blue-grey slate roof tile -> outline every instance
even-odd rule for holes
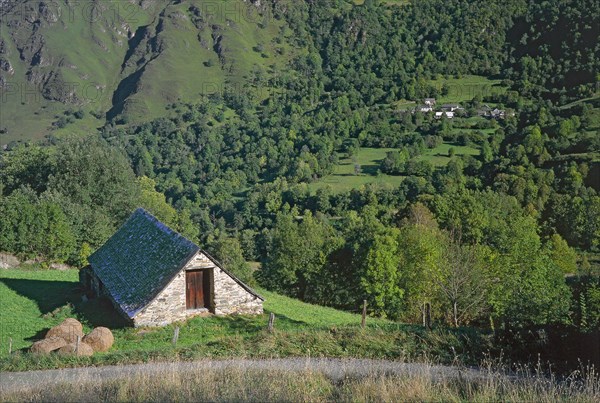
[[[136,210],[115,234],[99,249],[89,257],[89,261],[94,271],[115,301],[131,319],[156,297],[200,248],[189,240],[172,230],[142,208]]]

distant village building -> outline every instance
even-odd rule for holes
[[[458,104],[443,104],[441,108],[443,112],[444,111],[454,112],[458,110],[463,110],[465,109]]]
[[[501,109],[497,108],[492,109],[489,105],[485,105],[478,110],[478,115],[481,116],[490,118],[495,119],[504,119],[506,116],[506,111]],[[510,116],[514,116],[514,113],[511,113]]]
[[[445,112],[436,112],[435,115],[436,118],[439,119],[443,117],[445,117],[449,119],[453,119],[456,113],[447,111]]]
[[[430,107],[434,107],[436,104],[436,99],[434,98],[425,98],[424,103],[426,105]]]
[[[433,112],[433,108],[432,107],[427,105],[424,105],[419,107],[419,111],[424,113]]]
[[[477,112],[478,115],[483,117],[488,116],[491,109],[488,105],[484,105],[478,109]]]
[[[505,116],[505,111],[497,108],[495,108],[490,112],[490,116],[493,118],[504,118]]]
[[[109,240],[88,259],[90,264],[80,271],[80,280],[91,296],[104,296],[111,300],[117,311],[134,326],[161,326],[196,315],[212,313],[217,315],[242,314],[261,314],[263,310],[263,298],[225,269],[214,259],[192,242],[175,232],[143,209],[138,209]]]

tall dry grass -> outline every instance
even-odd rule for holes
[[[66,378],[50,387],[44,386],[32,386],[28,389],[0,396],[1,401],[130,402],[208,401],[299,402],[346,402],[449,401],[471,401],[488,402],[492,401],[535,402],[600,402],[600,376],[592,369],[585,369],[561,379],[542,372],[540,368],[531,369],[525,368],[514,370],[508,376],[504,369],[489,366],[476,373],[465,371],[464,376],[436,371],[434,366],[421,366],[409,373],[390,373],[369,369],[360,375],[332,376],[336,372],[334,368],[317,371],[307,369],[282,369],[277,365],[258,369],[246,366],[230,366],[226,368],[212,368],[200,362],[182,372],[176,365],[151,374],[140,374],[113,379],[101,380],[82,376],[74,382],[69,382]]]
[[[509,402],[600,402],[600,377],[592,369],[572,374],[569,378],[560,379],[535,370],[522,368],[507,375],[504,370],[486,369],[477,377],[446,377],[439,379],[429,376],[424,372],[411,376],[370,376],[363,379],[352,380],[342,387],[340,395],[342,401],[351,401],[366,402],[375,401],[394,402],[419,401],[460,402],[464,401],[477,402],[494,402],[498,401]]]

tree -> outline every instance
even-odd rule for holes
[[[88,264],[88,257],[94,252],[89,243],[85,242],[81,245],[81,246],[77,259],[76,263],[79,268],[82,268]]]
[[[136,179],[140,190],[138,205],[147,210],[168,226],[175,227],[177,212],[172,206],[168,204],[164,195],[156,190],[156,181],[147,177],[143,176]]]
[[[575,252],[559,234],[553,234],[548,242],[549,256],[554,263],[561,269],[564,274],[573,274],[577,272],[577,256]]]
[[[370,300],[370,305],[374,313],[384,316],[388,315],[394,318],[398,317],[404,292],[400,287],[400,273],[399,269],[400,257],[398,250],[399,246],[398,241],[398,231],[389,229],[386,234],[380,234],[376,235],[367,253],[363,268],[364,275],[361,281],[363,287]]]
[[[490,293],[490,303],[492,307],[492,316],[517,326],[556,323],[563,323],[568,320],[568,315],[570,304],[570,292],[565,282],[563,272],[550,258],[542,246],[539,236],[536,230],[536,224],[531,216],[513,217],[507,222],[506,233],[498,238],[497,251],[498,255],[491,262],[493,276],[498,279]]]
[[[41,214],[46,215],[47,225],[45,229],[44,246],[39,250],[43,255],[53,260],[64,262],[73,256],[76,249],[76,240],[66,216],[57,204],[46,202],[42,202],[39,207],[42,211]]]
[[[278,214],[276,223],[271,235],[272,241],[263,264],[260,279],[261,283],[270,288],[304,300],[313,301],[320,295],[320,277],[323,273],[329,255],[339,244],[332,227],[314,218],[310,212],[306,211],[300,222],[296,222],[297,211],[293,210],[289,213],[282,213]]]
[[[255,283],[252,270],[250,266],[245,260],[240,243],[237,238],[234,238],[222,236],[215,241],[210,247],[211,252],[214,254],[215,258],[223,264],[225,269],[231,271],[234,275],[247,284],[252,285]]]
[[[399,235],[400,275],[400,288],[404,290],[403,312],[402,318],[406,320],[417,321],[422,317],[425,304],[430,304],[434,315],[440,315],[439,284],[442,274],[444,236],[437,227],[434,220],[427,219],[417,222],[405,221]],[[411,215],[417,217],[416,213]]]
[[[393,151],[387,152],[385,159],[381,163],[381,168],[382,172],[389,174],[397,175],[403,173],[406,169],[406,165],[410,157],[409,153],[405,148],[401,151]]]
[[[484,141],[482,145],[481,152],[481,156],[482,160],[484,163],[488,163],[492,161],[493,159],[493,154],[492,149],[488,141]]]
[[[406,211],[404,220],[405,224],[412,225],[420,226],[425,228],[434,229],[438,229],[438,224],[433,214],[424,204],[420,202],[415,203],[410,205]]]
[[[20,146],[8,153],[0,153],[0,169],[2,173],[0,176],[0,187],[1,191],[0,195],[8,195],[13,191],[21,187],[28,187],[34,190],[38,195],[46,190],[48,182],[48,177],[53,173],[55,166],[54,150],[52,148],[33,145],[24,145]]]
[[[490,254],[484,247],[462,245],[455,241],[450,241],[444,249],[442,274],[440,278],[435,278],[441,293],[441,299],[445,301],[444,305],[448,312],[446,316],[451,318],[452,325],[456,327],[481,318],[488,309],[488,296],[491,280],[484,258],[484,254]]]
[[[65,196],[72,202],[81,205],[101,209],[107,212],[115,224],[124,221],[136,206],[136,202],[139,193],[134,173],[126,157],[117,149],[93,137],[69,140],[57,147],[56,170],[48,179],[48,188]]]
[[[27,258],[40,257],[62,262],[69,260],[75,252],[76,242],[70,223],[58,204],[48,200],[40,200],[32,192],[18,190],[7,197],[0,197],[0,250],[11,252]]]

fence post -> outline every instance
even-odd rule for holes
[[[8,354],[11,355],[12,353],[12,345],[13,341],[12,338],[13,337],[9,338],[9,345]]]
[[[176,345],[178,341],[179,334],[180,328],[175,326],[174,333],[172,341],[173,346],[177,346]]]
[[[431,307],[430,303],[426,303],[425,306],[425,325],[427,328],[431,328]]]
[[[75,352],[76,357],[78,355],[79,349],[81,338],[78,334],[76,341]]]
[[[367,300],[363,300],[362,316],[361,321],[361,328],[365,329],[366,322],[367,304]]]
[[[271,334],[274,330],[275,313],[270,313],[268,325],[268,330]]]

